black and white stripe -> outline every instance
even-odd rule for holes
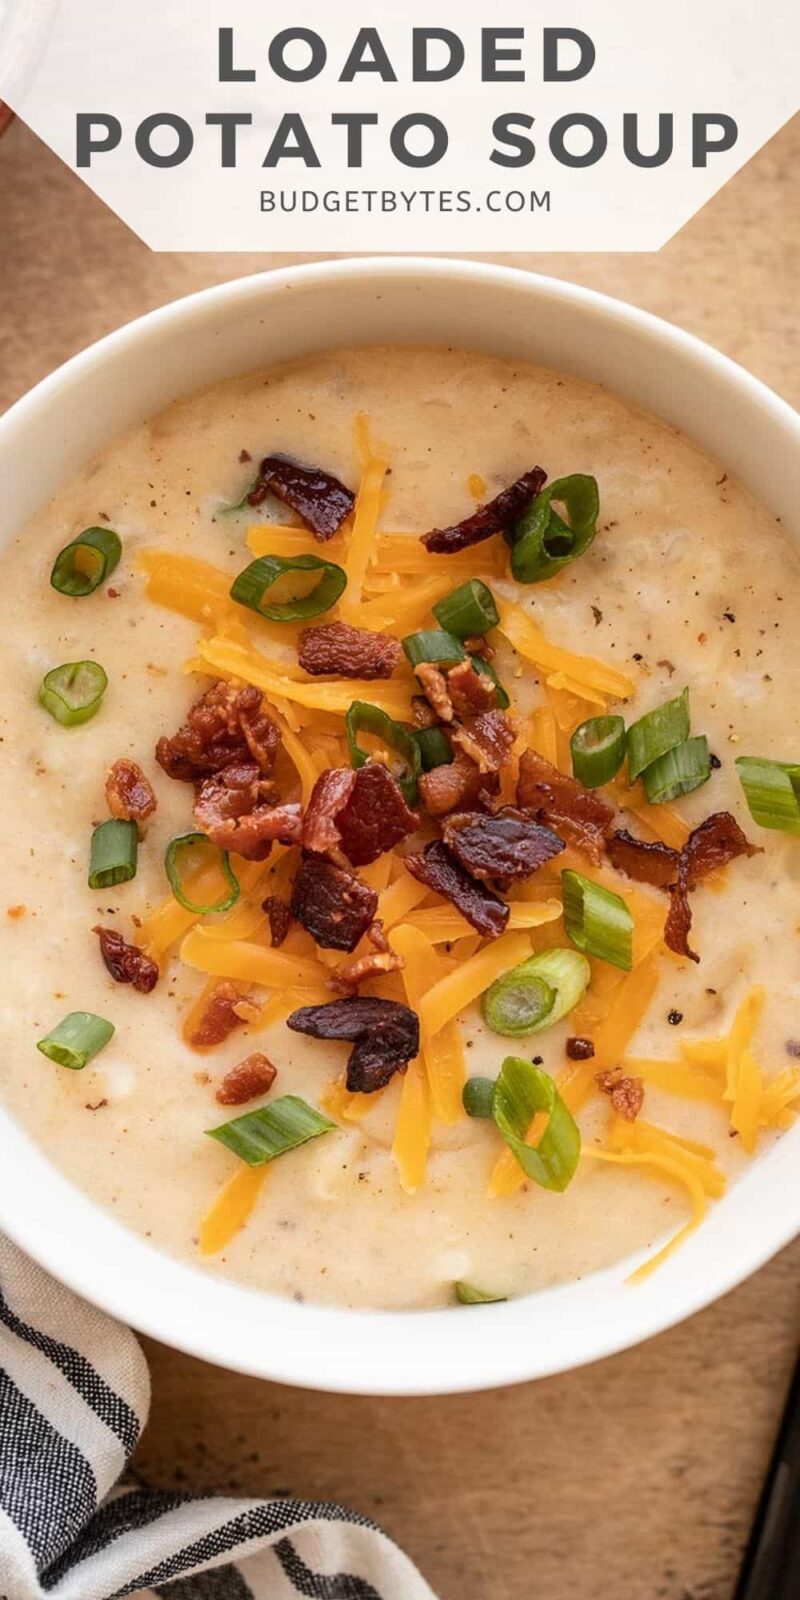
[[[0,1600],[122,1600],[122,1596],[169,1596],[171,1600],[381,1600],[433,1600],[432,1592],[407,1557],[369,1520],[335,1505],[292,1500],[246,1501],[115,1488],[145,1424],[149,1401],[149,1382],[143,1358],[133,1335],[59,1286],[4,1239],[0,1238]]]

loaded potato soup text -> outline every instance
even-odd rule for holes
[[[0,947],[5,971],[0,1091],[6,1104],[72,1182],[163,1249],[266,1291],[350,1306],[418,1308],[508,1299],[633,1256],[632,1273],[653,1271],[800,1107],[797,932],[800,811],[797,545],[730,475],[680,435],[601,388],[545,370],[454,350],[339,351],[224,384],[182,401],[115,443],[63,489],[1,558],[15,600],[0,638],[3,684],[0,808],[6,821]]]

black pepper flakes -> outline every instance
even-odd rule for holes
[[[681,1024],[683,1020],[683,1013],[675,1009],[673,1009],[668,1013],[667,1020],[670,1026],[677,1026]]]

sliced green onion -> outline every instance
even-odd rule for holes
[[[434,664],[445,668],[454,666],[467,659],[467,654],[459,639],[453,635],[442,630],[418,631],[402,639],[402,646],[408,660],[414,668],[423,664]]]
[[[60,551],[51,570],[50,584],[61,594],[72,597],[83,597],[95,591],[114,570],[120,560],[122,545],[118,534],[110,528],[93,527],[85,530]]]
[[[103,1049],[115,1032],[114,1025],[97,1015],[85,1012],[74,1012],[69,1014],[43,1039],[37,1043],[37,1049],[55,1063],[71,1070],[80,1070]]]
[[[94,828],[91,841],[88,881],[90,888],[97,889],[110,887],[133,879],[137,875],[138,831],[136,822],[118,819],[110,819]]]
[[[206,834],[195,831],[176,837],[168,845],[165,856],[165,869],[174,897],[182,907],[198,915],[206,915],[227,911],[237,902],[240,892],[239,883],[231,867],[227,850],[218,852],[221,871],[229,887],[229,892],[216,902],[208,904],[199,904],[190,900],[182,889],[179,857],[187,850],[199,845],[216,850]]]
[[[755,822],[762,827],[800,834],[800,764],[786,763],[761,758],[739,757],[735,764],[750,812]]]
[[[336,1130],[337,1125],[302,1099],[293,1095],[285,1095],[267,1105],[206,1131],[208,1136],[219,1141],[251,1167],[261,1166],[327,1132]]]
[[[368,732],[378,737],[404,760],[405,766],[396,777],[408,805],[413,806],[417,799],[417,780],[421,770],[421,756],[419,746],[411,730],[393,719],[382,709],[366,702],[354,701],[347,712],[345,723],[348,748],[352,767],[358,769],[364,766],[371,757],[358,743],[358,732]]]
[[[475,669],[479,674],[489,677],[494,684],[496,692],[496,704],[498,708],[504,710],[510,706],[510,699],[493,666],[487,659],[477,654],[473,654],[469,657]]]
[[[570,742],[574,777],[587,788],[592,790],[610,781],[621,768],[626,752],[626,736],[624,718],[615,715],[593,717],[582,723],[572,735]]]
[[[489,1078],[474,1076],[466,1079],[462,1092],[462,1102],[467,1115],[474,1118],[491,1118],[494,1089],[494,1080]]]
[[[63,726],[73,726],[86,722],[95,715],[99,708],[108,683],[107,675],[99,663],[90,660],[73,663],[65,663],[48,671],[41,684],[38,695],[39,703]]]
[[[503,1295],[496,1295],[481,1289],[464,1281],[457,1281],[454,1285],[456,1298],[459,1303],[465,1305],[475,1305],[506,1302],[508,1297]]]
[[[644,770],[642,778],[646,796],[649,803],[666,803],[697,788],[709,779],[711,771],[708,743],[705,736],[695,736],[687,739],[667,752]]]
[[[590,982],[591,970],[586,957],[571,949],[552,949],[529,958],[495,981],[484,994],[482,1004],[484,1020],[492,1031],[506,1037],[517,1037],[541,1031],[554,1025],[578,1004]]]
[[[432,607],[432,612],[443,629],[460,640],[475,636],[482,636],[499,624],[499,614],[491,590],[480,579],[470,579],[454,590]]]
[[[626,971],[632,970],[632,953],[633,917],[623,898],[575,871],[563,870],[561,874],[565,931],[575,945],[587,955],[594,956]]]
[[[585,474],[573,474],[557,480],[541,491],[513,531],[511,562],[514,578],[523,583],[539,582],[550,578],[586,551],[594,540],[599,512],[599,495],[596,478]],[[553,500],[567,509],[569,522],[565,521],[553,508]]]
[[[266,555],[252,562],[235,580],[230,590],[231,598],[267,619],[278,622],[292,622],[312,618],[329,610],[337,601],[347,585],[347,576],[343,568],[312,555],[301,555],[294,557],[282,557]],[[270,604],[266,597],[270,588],[287,572],[320,572],[319,582],[309,591],[283,603]]]
[[[581,1150],[580,1132],[550,1076],[531,1062],[521,1058],[507,1057],[503,1063],[495,1085],[493,1100],[493,1115],[496,1126],[527,1176],[545,1188],[561,1192],[568,1186],[577,1168]],[[547,1113],[547,1124],[537,1146],[529,1145],[526,1141],[531,1124],[538,1113]]]
[[[631,783],[649,766],[667,752],[687,739],[690,731],[689,691],[687,686],[679,696],[654,709],[633,723],[628,729],[627,744],[629,774]]]
[[[437,726],[415,730],[413,736],[418,747],[422,770],[427,772],[440,765],[452,763],[454,757],[451,743],[441,728]]]

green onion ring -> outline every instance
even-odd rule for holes
[[[565,931],[574,944],[586,955],[594,956],[626,971],[632,970],[633,917],[623,898],[574,870],[563,870],[561,874]]]
[[[510,699],[493,666],[486,658],[476,654],[471,654],[470,659],[474,668],[479,674],[490,678],[495,686],[497,708],[504,710],[510,706]]]
[[[735,764],[750,813],[756,823],[765,828],[800,834],[800,764],[782,762],[756,757],[738,757]]]
[[[499,1303],[507,1302],[508,1297],[504,1295],[495,1295],[465,1281],[461,1280],[454,1283],[454,1290],[457,1302],[463,1305],[475,1305]]]
[[[107,676],[100,663],[90,660],[71,663],[65,663],[50,670],[43,679],[38,692],[39,702],[57,722],[64,726],[75,726],[90,720],[99,710],[108,682]]]
[[[200,916],[228,911],[237,903],[240,893],[240,885],[231,867],[227,850],[219,852],[222,872],[230,887],[230,892],[216,903],[200,905],[190,900],[184,893],[180,883],[178,857],[180,852],[193,844],[202,843],[212,848],[216,848],[205,833],[196,831],[175,837],[167,847],[165,858],[165,870],[174,897],[183,908]]]
[[[689,691],[687,686],[679,696],[657,707],[633,723],[628,729],[627,746],[629,778],[633,782],[649,766],[667,752],[687,739],[690,731]]]
[[[438,766],[452,763],[454,759],[452,745],[441,727],[436,726],[414,730],[413,737],[418,747],[422,770],[427,773]]]
[[[405,637],[402,641],[402,647],[413,669],[425,663],[445,668],[453,667],[467,659],[467,654],[460,640],[452,634],[442,630],[422,630]]]
[[[63,595],[77,598],[86,596],[94,592],[115,569],[121,557],[122,545],[119,535],[110,528],[91,527],[85,530],[60,551],[55,560],[50,577],[51,586]],[[78,551],[91,550],[95,559],[95,571],[82,572],[76,561]]]
[[[711,770],[708,742],[705,736],[690,737],[666,752],[643,771],[642,780],[648,802],[653,804],[666,803],[682,795],[693,791],[709,779]]]
[[[544,1188],[558,1192],[566,1189],[575,1173],[580,1158],[581,1140],[579,1129],[550,1076],[531,1062],[521,1058],[507,1057],[504,1061],[494,1087],[492,1113],[496,1126],[527,1176]],[[547,1125],[538,1144],[532,1147],[526,1141],[529,1127],[539,1112],[548,1113]]]
[[[548,1029],[561,1020],[579,1003],[590,981],[591,969],[585,956],[573,949],[552,949],[528,958],[493,982],[485,992],[482,1001],[482,1013],[489,1029],[505,1037],[520,1037]]]
[[[481,637],[498,625],[499,615],[492,591],[479,579],[472,578],[444,597],[432,607],[432,612],[442,629],[461,640],[473,637]]]
[[[111,887],[131,880],[136,876],[138,853],[138,830],[136,822],[123,819],[112,818],[94,827],[91,840],[88,885],[93,890]]]
[[[552,577],[588,549],[595,537],[599,512],[599,495],[596,478],[585,474],[573,474],[554,481],[543,489],[514,528],[511,558],[512,572],[517,581],[525,583],[540,582]],[[564,505],[571,521],[567,522],[552,508],[553,500]]]
[[[624,719],[617,715],[592,717],[578,726],[572,735],[570,743],[574,776],[585,788],[594,789],[606,784],[617,774],[623,763],[626,751],[626,735]]]
[[[405,770],[396,778],[409,807],[415,805],[417,800],[417,782],[421,769],[421,758],[420,749],[412,731],[389,716],[383,709],[362,701],[353,701],[347,713],[345,723],[348,747],[352,768],[359,769],[371,759],[359,745],[357,736],[360,731],[370,732],[380,738],[405,760]]]
[[[342,567],[312,555],[285,557],[265,555],[254,561],[238,575],[230,589],[231,598],[266,619],[277,622],[290,622],[307,620],[328,611],[340,597],[347,585],[347,575]],[[266,599],[267,590],[283,575],[295,571],[300,572],[319,571],[319,581],[310,592],[284,603],[269,604]]]
[[[81,1070],[109,1041],[115,1032],[114,1025],[95,1014],[84,1012],[69,1013],[44,1039],[37,1042],[37,1049],[55,1063],[71,1070]]]
[[[286,1095],[273,1100],[268,1104],[206,1131],[207,1135],[224,1145],[249,1166],[258,1167],[326,1132],[337,1130],[337,1125],[298,1096]]]

